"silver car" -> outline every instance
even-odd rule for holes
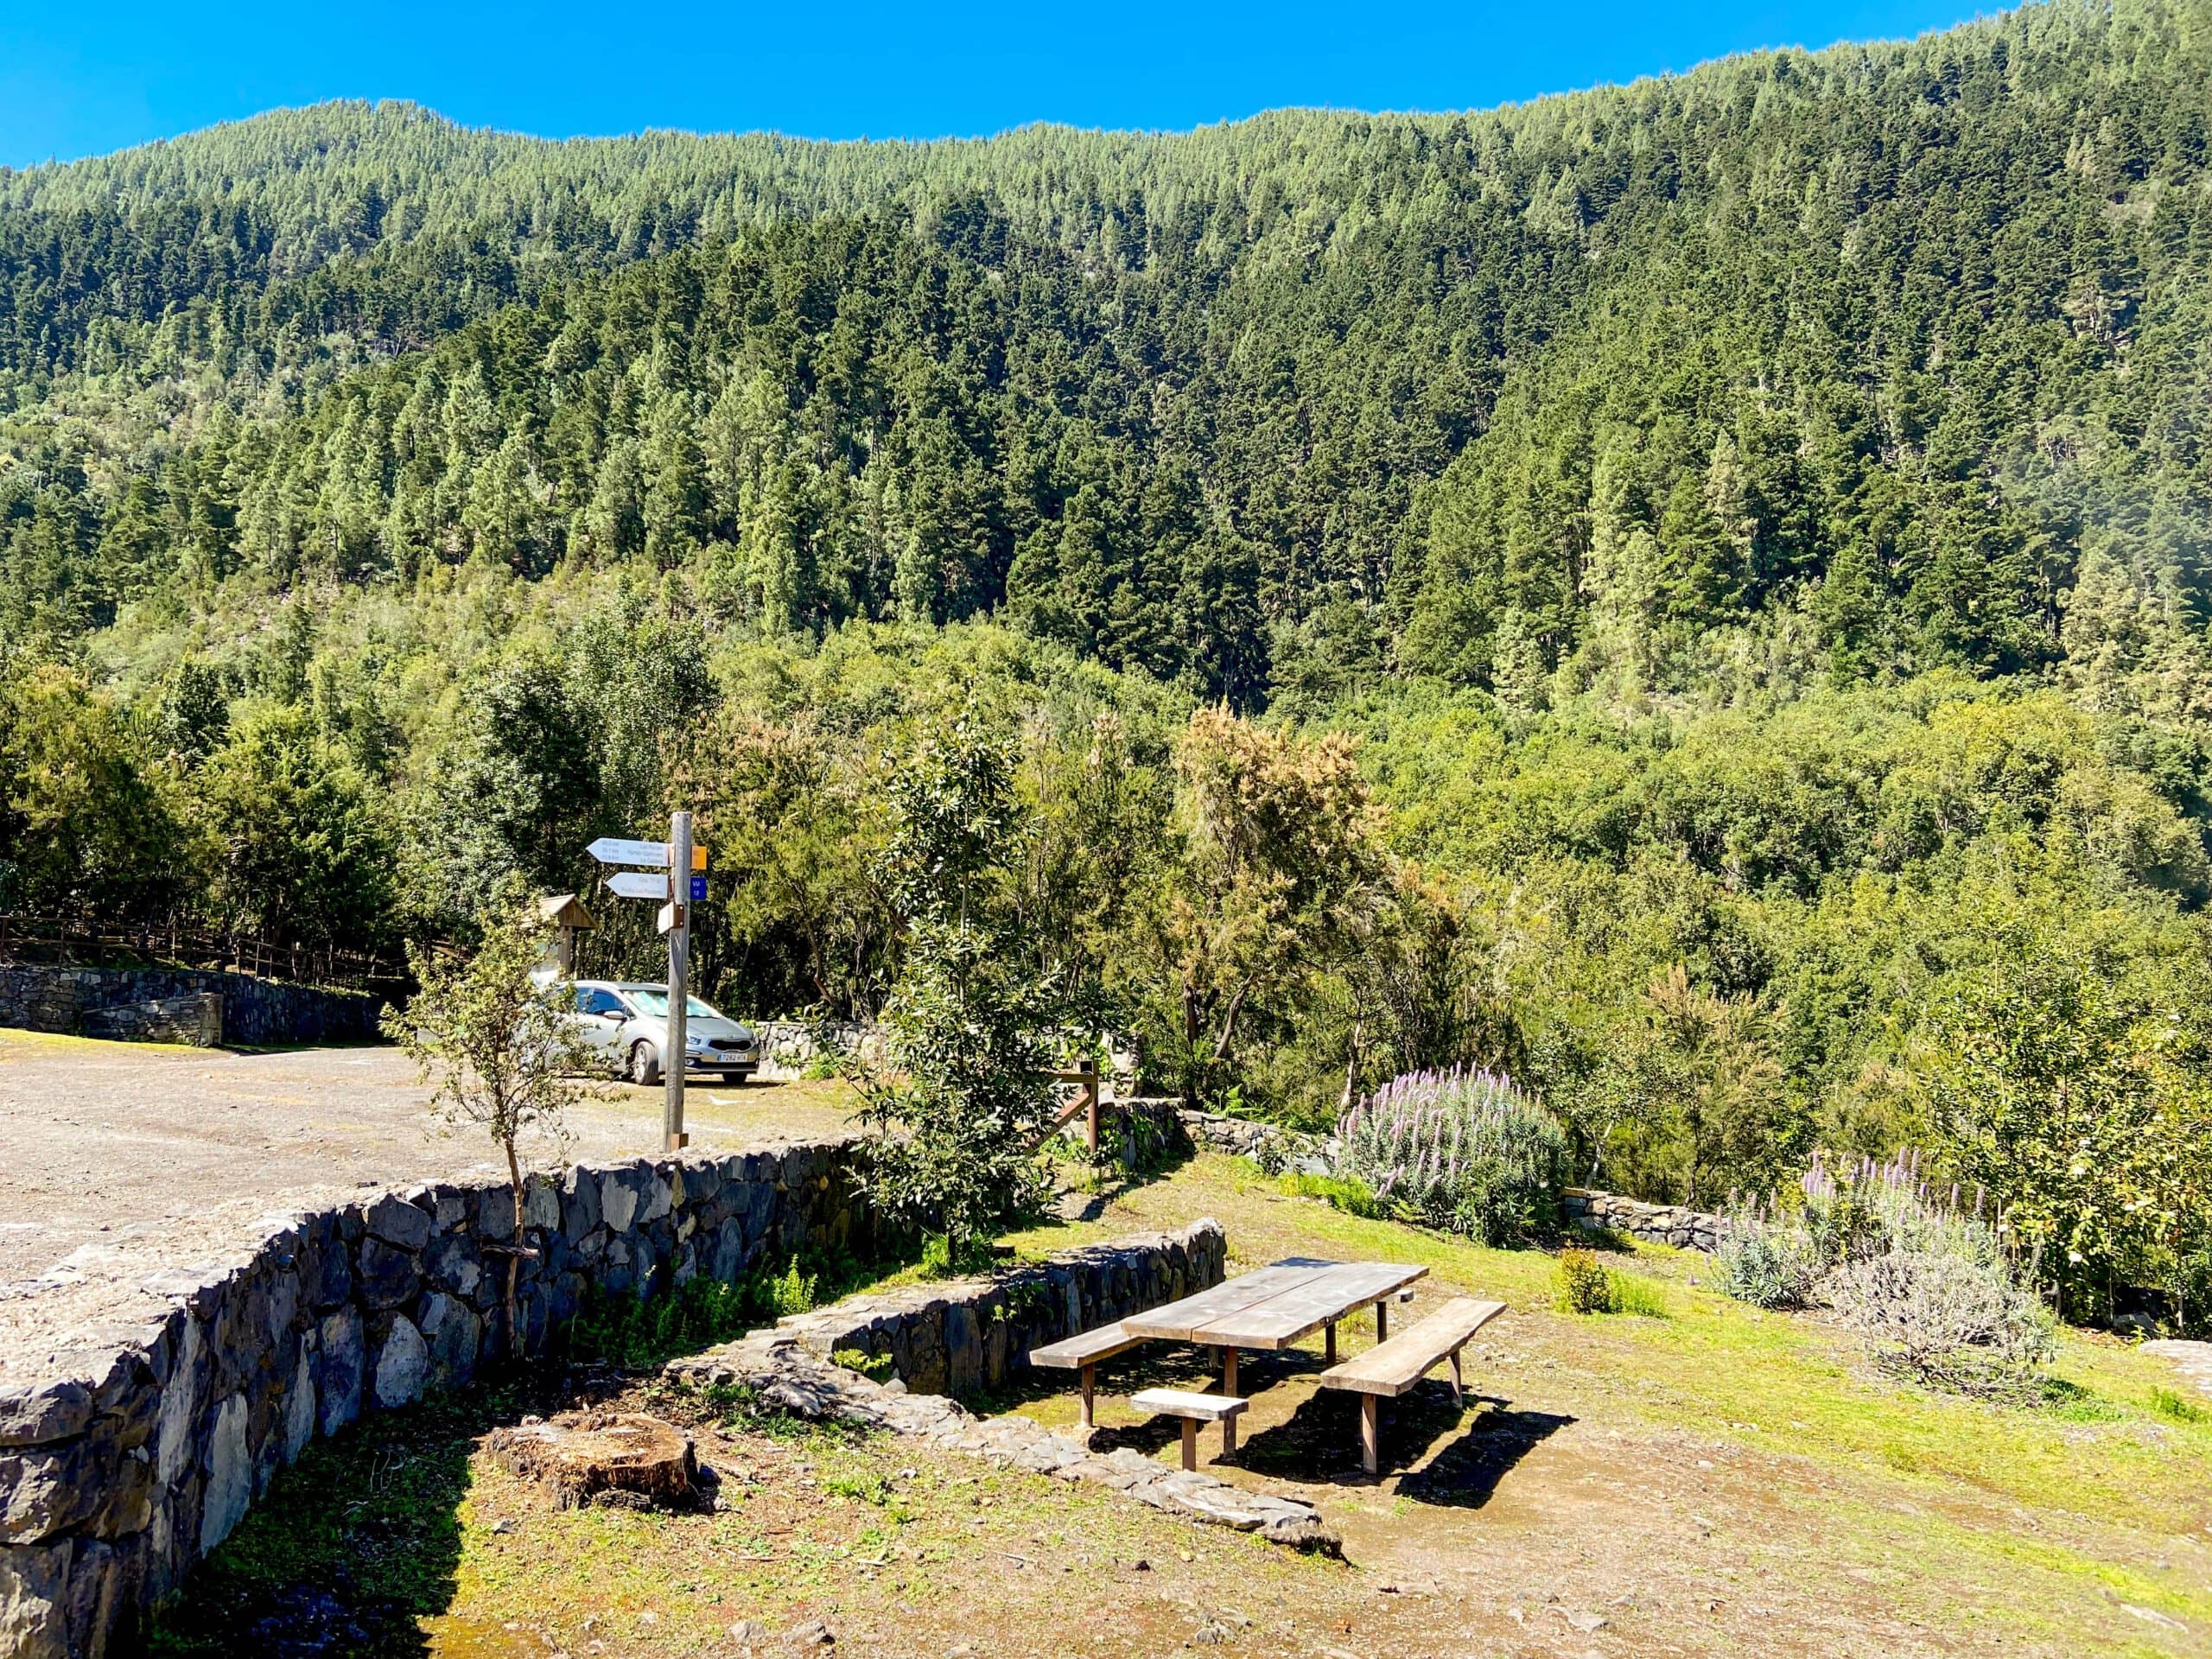
[[[612,1074],[648,1087],[660,1081],[667,1053],[667,987],[660,984],[595,981],[574,982],[574,1019],[592,1053],[604,1058]],[[696,996],[687,996],[685,1076],[715,1075],[728,1084],[741,1083],[754,1075],[760,1063],[756,1034],[743,1023],[729,1019]]]

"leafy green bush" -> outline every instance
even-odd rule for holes
[[[1770,1217],[1758,1205],[1744,1205],[1732,1210],[1715,1257],[1714,1287],[1732,1299],[1764,1309],[1793,1309],[1807,1306],[1826,1264],[1808,1229],[1795,1218]]]
[[[1561,1311],[1586,1315],[1614,1311],[1614,1277],[1591,1252],[1576,1247],[1561,1251],[1555,1273],[1555,1306]]]
[[[1338,1175],[1363,1182],[1384,1211],[1502,1246],[1555,1236],[1560,1225],[1560,1195],[1568,1178],[1566,1135],[1554,1119],[1507,1077],[1488,1071],[1455,1070],[1402,1075],[1345,1114],[1338,1127]]]

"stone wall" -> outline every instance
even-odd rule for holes
[[[1564,1195],[1563,1205],[1569,1222],[1586,1230],[1611,1231],[1642,1241],[1709,1252],[1716,1250],[1729,1225],[1723,1216],[1673,1206],[1650,1205],[1608,1193],[1569,1188]]]
[[[1140,1236],[1057,1255],[1045,1264],[999,1277],[848,1300],[667,1365],[666,1375],[693,1386],[745,1386],[765,1402],[810,1420],[841,1421],[918,1438],[1035,1473],[1095,1483],[1142,1503],[1198,1522],[1256,1534],[1271,1542],[1337,1554],[1341,1542],[1310,1501],[1224,1481],[1203,1471],[1174,1470],[1131,1447],[1096,1453],[1085,1430],[1055,1430],[1020,1413],[979,1419],[929,1384],[992,1384],[1020,1367],[1027,1348],[1214,1282],[1222,1276],[1224,1245],[1218,1224],[1206,1219],[1175,1235]],[[830,1363],[830,1355],[871,1347],[893,1359],[895,1374],[883,1382]]]
[[[1026,1363],[1029,1350],[1218,1284],[1225,1270],[1225,1238],[1218,1222],[1203,1218],[1175,1234],[1145,1235],[1057,1254],[1046,1263],[983,1279],[928,1285],[855,1298],[780,1321],[776,1331],[823,1359],[848,1349],[891,1359],[891,1374],[918,1393],[965,1395],[1002,1387]]]
[[[755,1033],[760,1063],[758,1075],[764,1080],[787,1080],[802,1077],[816,1061],[824,1038],[843,1055],[859,1052],[873,1063],[882,1059],[883,1031],[880,1026],[858,1022],[833,1022],[825,1026],[795,1020],[748,1021]]]
[[[210,1020],[204,1001],[188,1010],[185,999],[219,998],[219,1033],[204,1046],[227,1042],[250,1046],[369,1040],[377,1037],[384,1001],[366,994],[331,990],[219,971],[175,969],[111,969],[0,963],[0,1025],[41,1031],[193,1041]]]
[[[1249,1158],[1270,1171],[1297,1169],[1323,1174],[1332,1170],[1338,1144],[1333,1137],[1319,1135],[1261,1121],[1211,1113],[1182,1106],[1179,1101],[1170,1100],[1159,1103],[1141,1102],[1131,1104],[1170,1109],[1187,1141],[1198,1147],[1226,1154]]]
[[[154,1274],[134,1292],[144,1315],[94,1330],[55,1334],[35,1352],[0,1352],[0,1652],[13,1659],[89,1659],[135,1648],[149,1607],[172,1592],[192,1565],[226,1538],[278,1468],[364,1412],[405,1405],[429,1389],[462,1382],[506,1348],[500,1299],[514,1230],[511,1192],[502,1181],[389,1191],[334,1208],[270,1219],[227,1260]],[[531,1187],[519,1298],[522,1348],[537,1353],[593,1285],[613,1293],[710,1274],[724,1280],[810,1250],[866,1245],[867,1212],[849,1179],[848,1141],[778,1145],[743,1154],[581,1167]]]

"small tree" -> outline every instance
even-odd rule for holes
[[[565,1141],[564,1113],[569,1105],[599,1092],[575,1079],[593,1064],[578,1031],[531,976],[548,957],[549,927],[518,891],[510,889],[484,919],[480,943],[470,956],[409,946],[409,959],[420,989],[404,1010],[386,1015],[385,1030],[416,1063],[422,1080],[433,1085],[432,1109],[452,1122],[480,1125],[505,1155],[511,1183],[514,1222],[514,1252],[509,1258],[504,1300],[511,1351],[519,1354],[521,1333],[517,1305],[518,1268],[524,1249],[525,1179],[519,1142],[527,1132]]]
[[[999,1224],[1042,1196],[1041,1145],[1053,1118],[1051,1031],[1059,1010],[1055,982],[1037,969],[1010,898],[1025,835],[1013,793],[1013,758],[1007,747],[981,728],[972,711],[919,745],[887,783],[896,818],[881,867],[883,881],[909,919],[906,964],[886,1014],[891,1073],[859,1072],[863,1120],[889,1132],[871,1145],[867,1184],[884,1212],[944,1233],[954,1262],[967,1259]]]
[[[1281,1021],[1317,971],[1354,959],[1366,949],[1390,892],[1378,811],[1370,799],[1351,740],[1335,733],[1311,741],[1245,721],[1225,709],[1202,709],[1193,713],[1175,753],[1181,862],[1158,897],[1147,931],[1157,954],[1166,1006],[1157,1022],[1181,1091],[1192,1103],[1220,1102],[1236,1084],[1239,1034],[1271,1016]]]

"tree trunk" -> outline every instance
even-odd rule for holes
[[[518,1363],[522,1359],[522,1336],[518,1320],[518,1287],[520,1260],[524,1243],[525,1192],[513,1140],[510,1139],[503,1142],[510,1173],[514,1224],[513,1238],[514,1252],[508,1258],[505,1296],[510,1360]]]

